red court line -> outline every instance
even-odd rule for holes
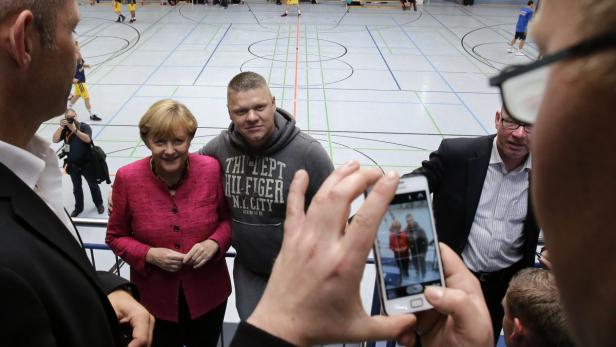
[[[296,33],[296,59],[294,71],[294,87],[293,110],[293,115],[296,120],[297,118],[297,103],[298,81],[298,76],[299,54],[299,41],[300,21],[300,17],[298,14],[297,18]]]

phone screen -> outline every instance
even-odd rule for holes
[[[440,274],[438,257],[431,219],[427,191],[416,191],[397,194],[392,201],[384,218],[381,222],[377,234],[377,243],[379,260],[382,268],[382,274],[385,286],[385,293],[387,300],[390,300],[423,293],[426,286],[431,285],[442,285]]]

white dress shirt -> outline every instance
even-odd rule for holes
[[[60,172],[58,159],[53,151],[50,147],[50,143],[39,136],[35,135],[28,144],[25,150],[2,141],[0,141],[0,162],[6,166],[41,198],[64,224],[74,237],[78,240],[77,233],[73,226],[69,217],[64,209],[62,196],[62,177]]]
[[[503,160],[498,152],[495,138],[487,171],[478,205],[467,243],[462,253],[462,258],[469,269],[476,272],[494,272],[507,268],[523,258],[522,248],[524,241],[522,232],[527,213],[528,203],[529,175],[531,168],[531,157],[530,154],[523,165],[507,173]]]

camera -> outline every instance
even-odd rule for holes
[[[63,151],[62,151],[58,154],[58,158],[61,159],[62,159],[67,156],[67,152]]]
[[[74,123],[74,118],[71,117],[66,119],[68,124],[70,124]]]

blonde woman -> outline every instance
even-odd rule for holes
[[[114,252],[131,266],[131,281],[136,284],[141,294],[141,303],[157,318],[152,346],[176,347],[187,346],[216,346],[222,325],[227,298],[231,292],[230,280],[225,260],[225,252],[229,248],[231,232],[229,214],[222,188],[221,168],[217,160],[212,157],[189,153],[190,145],[197,128],[197,121],[184,105],[172,100],[161,100],[150,107],[140,121],[139,126],[141,138],[151,152],[149,156],[118,169],[113,187],[113,208],[108,225],[106,241]]]

